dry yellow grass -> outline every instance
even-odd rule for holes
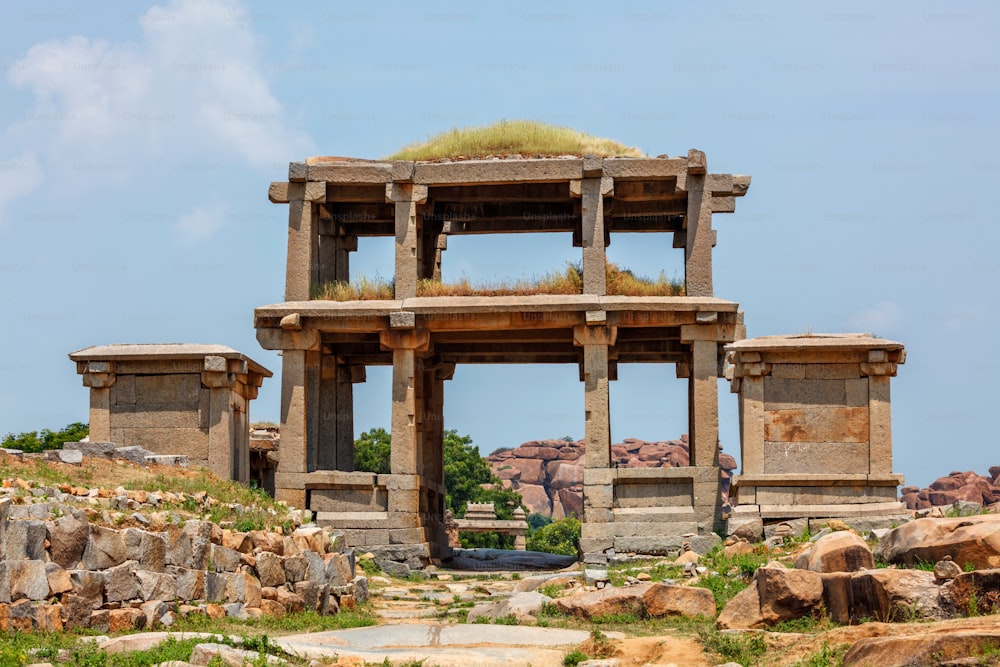
[[[527,120],[502,120],[492,125],[466,128],[454,128],[434,136],[425,142],[412,144],[403,148],[386,159],[393,160],[430,160],[446,158],[469,158],[491,156],[514,155],[536,156],[579,155],[644,157],[639,149],[627,146],[612,140],[593,136],[568,128]]]
[[[473,285],[466,277],[452,284],[426,279],[418,282],[417,295],[421,297],[465,296],[526,296],[542,294],[581,294],[583,285],[582,268],[577,264],[569,264],[563,272],[551,272],[538,277]],[[635,275],[630,271],[609,263],[606,271],[608,295],[621,296],[682,296],[684,292],[683,283],[666,277],[662,272],[655,280]],[[313,298],[319,300],[347,301],[358,300],[389,300],[393,298],[393,283],[380,278],[370,279],[362,278],[352,283],[340,282],[328,283],[313,289]]]

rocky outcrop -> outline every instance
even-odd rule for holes
[[[639,617],[657,618],[671,616],[695,617],[699,616],[712,617],[716,609],[713,595],[708,589],[661,583],[644,583],[630,586],[618,587],[607,586],[593,591],[585,591],[566,597],[557,598],[554,603],[561,613],[577,616],[584,619],[590,619],[617,614],[633,614]]]
[[[863,638],[854,643],[843,658],[842,667],[864,667],[874,665],[881,667],[909,667],[913,665],[966,665],[989,664],[979,661],[977,657],[1000,648],[1000,637],[996,627],[977,629],[959,629],[945,628],[939,631],[905,635]]]
[[[810,570],[790,569],[779,563],[773,562],[756,570],[753,582],[730,601],[718,616],[717,625],[720,629],[746,629],[766,627],[782,621],[791,620],[808,615],[823,599],[823,584],[821,575]]]
[[[935,480],[929,487],[921,489],[915,486],[907,486],[900,489],[901,499],[910,510],[924,510],[936,507],[950,507],[958,503],[972,503],[983,506],[1000,505],[1000,466],[992,466],[987,476],[980,475],[972,471],[962,472],[952,472],[947,476]]]
[[[890,563],[913,565],[921,562],[932,563],[948,558],[963,568],[969,566],[978,569],[1000,568],[1000,514],[986,514],[966,517],[948,518],[924,518],[909,522],[891,531],[881,538],[875,552],[875,558]]]
[[[582,498],[584,441],[550,440],[539,440],[524,443],[514,449],[493,453],[487,459],[494,473],[501,479],[504,486],[520,493],[526,506],[530,512],[557,519],[567,516],[582,516],[583,503]],[[612,465],[622,467],[681,467],[689,465],[688,438],[686,434],[676,440],[652,442],[631,438],[612,445]],[[738,465],[732,456],[720,452],[720,464],[724,472],[723,502],[727,500],[729,478]]]

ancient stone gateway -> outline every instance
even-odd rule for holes
[[[269,199],[290,206],[285,302],[255,309],[256,336],[264,348],[282,351],[281,445],[275,497],[316,511],[319,522],[344,530],[349,543],[365,548],[412,544],[425,558],[446,556],[442,446],[444,386],[458,365],[473,363],[563,363],[579,365],[586,445],[582,550],[593,555],[612,549],[653,553],[680,548],[683,533],[707,534],[721,528],[717,382],[723,363],[723,345],[745,337],[737,303],[714,297],[712,279],[713,213],[735,211],[735,198],[746,194],[750,177],[708,173],[704,154],[694,149],[681,158],[558,158],[415,162],[314,158],[290,165],[288,181],[270,184]],[[419,296],[418,281],[438,278],[449,235],[569,231],[581,251],[583,286],[580,294],[494,297]],[[611,469],[608,383],[615,380],[620,363],[670,363],[689,385],[690,468]],[[684,293],[679,296],[636,297],[607,294],[605,247],[621,232],[669,232],[684,255]],[[392,365],[391,473],[354,472],[352,383],[363,381],[368,365]],[[317,285],[350,279],[349,258],[360,236],[395,237],[394,298],[343,302],[310,298]]]
[[[264,379],[272,375],[271,371],[234,349],[220,345],[176,344],[125,344],[89,347],[70,354],[85,385],[90,388],[90,439],[95,442],[114,442],[121,445],[137,445],[156,453],[187,455],[191,464],[206,466],[218,477],[248,483],[250,476],[249,443],[249,407]]]

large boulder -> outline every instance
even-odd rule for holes
[[[613,587],[609,586],[595,591],[589,591],[562,598],[558,598],[553,602],[560,613],[577,616],[584,619],[588,619],[615,614],[629,614],[642,615],[644,608],[643,595],[648,592],[653,584],[640,584],[635,586],[621,587]]]
[[[844,656],[842,667],[910,667],[914,665],[926,665],[963,664],[972,665],[985,663],[964,661],[1000,647],[1000,633],[997,628],[987,629],[971,629],[921,633],[921,634],[863,638],[855,642]]]
[[[823,600],[823,582],[819,574],[810,570],[790,569],[777,562],[772,562],[756,570],[753,583],[734,597],[721,612],[716,622],[720,629],[751,628],[765,627],[783,621],[796,619],[809,614]]]
[[[891,563],[906,564],[916,564],[920,562],[934,563],[948,556],[962,567],[972,564],[976,569],[1000,568],[1000,514],[987,514],[967,517],[949,518],[925,518],[909,522],[891,531],[880,540],[874,554],[876,559]]]
[[[467,621],[472,623],[479,619],[493,620],[513,616],[519,624],[535,624],[537,615],[545,604],[549,603],[552,599],[538,592],[515,592],[511,597],[495,602],[489,602],[477,604],[469,611]]]
[[[940,620],[949,617],[947,611],[942,608],[939,586],[932,571],[885,568],[854,574],[850,582],[851,621],[856,622],[869,619],[885,622],[903,622],[930,619]]]
[[[87,521],[78,519],[72,514],[67,514],[53,521],[46,522],[47,538],[50,544],[49,553],[52,561],[67,569],[74,569],[79,563],[88,541],[89,533],[89,525]]]
[[[857,534],[847,531],[838,531],[826,535],[817,540],[811,547],[796,558],[795,567],[821,573],[842,572],[852,572],[867,569],[874,569],[875,565],[873,555],[866,542]]]
[[[650,617],[657,618],[671,616],[698,617],[714,617],[716,610],[715,600],[712,592],[705,588],[658,583],[654,583],[642,596],[645,614]]]

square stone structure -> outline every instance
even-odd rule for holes
[[[897,500],[897,486],[903,482],[902,475],[893,475],[890,408],[890,381],[906,358],[903,344],[862,334],[819,334],[791,336],[768,336],[738,341],[727,346],[731,391],[739,394],[742,470],[733,480],[731,495],[735,504],[733,517],[737,522],[755,515],[765,519],[899,516],[904,508]]]
[[[577,364],[582,385],[581,410],[586,439],[582,550],[594,554],[611,549],[654,553],[680,549],[685,533],[705,534],[720,526],[717,383],[723,363],[722,345],[744,337],[738,304],[714,297],[712,279],[713,213],[735,211],[735,199],[746,194],[751,177],[708,173],[704,153],[693,149],[684,157],[632,158],[559,157],[425,162],[315,158],[289,165],[288,181],[270,184],[269,199],[289,206],[285,302],[256,308],[257,339],[265,349],[282,350],[281,446],[275,498],[316,511],[319,522],[344,530],[349,544],[370,550],[380,546],[409,545],[425,559],[448,554],[443,480],[444,384],[461,364],[534,363]],[[583,283],[581,294],[490,297],[418,296],[420,280],[439,280],[449,235],[567,232],[581,252]],[[669,363],[689,384],[690,468],[614,469],[610,467],[609,381],[615,381],[620,363]],[[684,295],[640,297],[608,295],[605,250],[618,233],[668,232],[684,258]],[[353,383],[363,381],[369,365],[392,365],[390,474],[354,471]],[[390,300],[340,302],[311,299],[319,285],[350,279],[349,258],[364,235],[395,238],[394,296]]]
[[[156,453],[187,455],[191,464],[205,466],[218,477],[248,483],[250,474],[249,449],[249,402],[255,398],[264,378],[272,376],[271,371],[234,349],[220,345],[180,344],[121,344],[89,347],[70,354],[85,385],[90,388],[90,437],[91,441],[111,441],[123,446],[137,445]]]

